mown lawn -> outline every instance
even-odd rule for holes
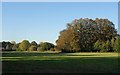
[[[119,67],[118,60],[118,53],[50,53],[32,52],[3,52],[2,55],[1,60],[2,58],[2,69],[3,73],[118,73],[118,65]]]

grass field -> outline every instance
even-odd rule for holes
[[[46,52],[48,53],[34,52],[3,52],[2,55],[1,60],[2,58],[2,69],[3,73],[117,73],[118,71],[118,53],[56,53],[58,52],[54,53]]]

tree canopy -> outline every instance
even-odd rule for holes
[[[19,46],[20,50],[27,51],[30,46],[30,44],[28,40],[23,40],[20,44]]]
[[[114,24],[110,21],[107,19],[99,19],[97,18],[94,20],[86,18],[84,19],[81,18],[77,20],[76,18],[72,23],[68,23],[67,26],[67,28],[61,31],[60,34],[60,35],[57,41],[56,40],[57,46],[57,47],[63,51],[71,51],[69,52],[73,51],[71,52],[76,51],[82,51],[86,52],[87,51],[91,51],[93,50],[93,46],[97,40],[104,41],[111,40],[114,36],[115,38],[115,36],[117,32],[115,28],[114,29]]]

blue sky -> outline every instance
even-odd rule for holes
[[[35,41],[38,43],[46,41],[53,43],[57,40],[60,31],[66,28],[66,23],[69,23],[73,21],[71,20],[82,18],[93,18],[91,19],[100,18],[107,18],[115,24],[116,30],[118,27],[118,3],[116,2],[97,2],[99,3],[93,2],[3,2],[2,5],[2,31],[3,37],[2,35],[2,40],[9,41],[13,41],[20,42],[24,39],[26,39],[30,41],[30,42],[34,40]]]

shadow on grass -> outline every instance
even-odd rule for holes
[[[113,57],[108,57],[110,58],[106,57],[107,58],[103,57],[92,57],[90,58],[73,58],[75,59],[71,58],[58,58],[58,60],[50,59],[46,60],[48,59],[40,60],[24,60],[8,61],[2,61],[2,67],[3,73],[117,73],[118,71],[118,62],[117,58]],[[19,59],[18,57],[17,59]]]
[[[79,55],[68,53],[37,53],[23,52],[16,52],[14,53],[2,53],[2,57],[20,57],[25,56],[23,57],[28,56],[97,56],[95,55],[91,55],[93,54],[89,55],[88,54],[80,55],[79,53]]]

